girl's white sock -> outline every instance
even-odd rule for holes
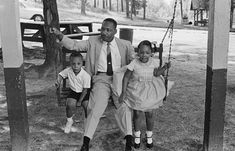
[[[140,131],[136,131],[134,132],[135,138],[134,140],[136,144],[139,144],[140,142],[140,136],[141,132]]]
[[[151,144],[153,142],[152,138],[153,132],[151,131],[146,131],[147,141],[148,144]]]

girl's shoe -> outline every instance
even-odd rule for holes
[[[138,143],[138,144],[134,142],[134,148],[136,149],[140,148],[140,143]],[[135,139],[140,139],[140,137],[135,137]]]
[[[136,131],[135,133],[134,131],[134,148],[136,149],[140,148],[140,140],[141,132],[140,131]]]
[[[134,147],[135,149],[139,149],[140,147],[140,143],[138,144],[134,143]]]
[[[146,147],[150,149],[153,148],[153,142],[149,144],[147,143],[146,142]]]
[[[146,147],[150,149],[154,147],[153,146],[152,134],[150,134],[150,135],[149,137],[146,133]],[[150,140],[151,143],[148,143],[150,138],[151,142]],[[151,133],[153,132],[149,132]]]

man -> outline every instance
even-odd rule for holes
[[[134,49],[129,41],[119,39],[114,36],[117,32],[117,23],[114,19],[110,18],[106,18],[103,22],[101,28],[101,34],[98,36],[93,36],[88,38],[90,39],[83,41],[76,41],[68,38],[61,33],[57,29],[53,28],[52,31],[58,38],[63,46],[70,50],[87,51],[86,57],[85,70],[91,75],[92,79],[92,89],[90,94],[88,106],[87,108],[88,112],[88,116],[85,122],[85,129],[82,148],[81,146],[81,151],[89,151],[89,143],[91,139],[92,139],[100,119],[106,108],[108,104],[108,101],[111,95],[111,87],[113,71],[115,71],[119,68],[123,66],[128,64],[134,56]],[[125,135],[126,143],[125,151],[132,151],[132,131],[127,131]]]

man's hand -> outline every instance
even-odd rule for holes
[[[64,35],[62,35],[64,34],[57,29],[58,28],[53,27],[51,28],[50,29],[50,33],[55,34],[56,37],[61,41],[62,40]]]

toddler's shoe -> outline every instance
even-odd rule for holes
[[[71,130],[73,123],[73,119],[69,119],[68,117],[67,122],[64,130],[64,134],[65,133],[67,134],[71,132]]]

